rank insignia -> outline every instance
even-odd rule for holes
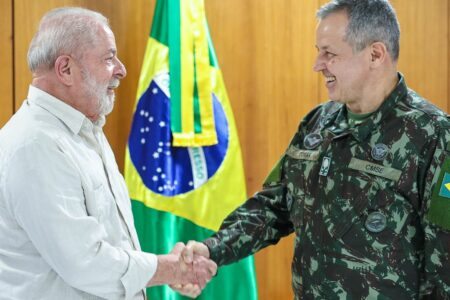
[[[383,160],[387,155],[389,151],[389,148],[384,144],[380,144],[377,144],[372,148],[371,153],[372,158],[379,161]]]
[[[382,231],[386,228],[387,222],[386,216],[382,213],[377,211],[373,212],[371,212],[367,217],[366,221],[365,222],[365,226],[367,230],[374,233],[378,233]]]
[[[331,162],[331,158],[327,157],[324,157],[322,161],[322,163],[319,174],[321,176],[327,176],[330,168]]]
[[[311,133],[307,135],[306,135],[304,139],[304,147],[309,150],[315,149],[317,147],[321,144],[323,140],[322,136],[318,133]]]

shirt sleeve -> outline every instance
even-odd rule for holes
[[[91,294],[109,299],[127,299],[139,293],[146,285],[156,270],[157,259],[155,255],[136,251],[125,250],[108,242],[108,237],[104,228],[97,219],[88,215],[79,173],[77,168],[56,144],[49,139],[30,142],[20,148],[8,161],[5,172],[5,197],[9,212],[17,221],[19,225],[26,233],[39,254],[46,262],[66,283],[75,288]]]
[[[289,213],[286,201],[286,188],[281,179],[281,175],[282,158],[271,172],[267,179],[263,189],[250,198],[242,205],[229,215],[223,222],[219,231],[211,237],[204,241],[210,251],[210,257],[219,265],[228,264],[239,260],[258,251],[263,248],[276,243],[283,237],[293,232],[293,225],[290,221]]]
[[[423,203],[422,207],[421,216],[423,227],[425,247],[424,248],[424,273],[421,285],[421,294],[432,299],[449,299],[450,291],[450,183],[450,130],[444,127],[436,143],[436,147],[425,176]]]

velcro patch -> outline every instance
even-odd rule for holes
[[[427,217],[429,221],[450,231],[450,158],[446,158],[440,172],[437,183],[433,190],[431,199],[430,208],[428,212]]]
[[[398,181],[399,180],[401,175],[401,171],[390,167],[386,167],[382,165],[376,164],[366,161],[355,158],[352,158],[349,165],[349,168],[356,170],[362,171],[370,174],[375,175],[389,179],[394,181]]]
[[[287,151],[286,152],[287,155],[295,159],[306,160],[313,161],[317,161],[319,157],[320,153],[318,150],[303,150],[291,145]]]

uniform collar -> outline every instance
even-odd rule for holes
[[[383,102],[379,108],[369,117],[362,123],[360,125],[350,129],[350,133],[360,142],[364,140],[369,137],[369,136],[376,126],[378,126],[383,119],[389,114],[399,101],[401,99],[407,94],[407,86],[404,79],[403,75],[400,73],[398,73],[399,81],[397,85],[394,89]],[[349,127],[346,114],[346,108],[343,104],[338,111],[334,120],[334,126],[332,126],[331,131],[336,134],[346,131]]]
[[[69,128],[74,134],[78,134],[82,128],[91,127],[102,127],[105,123],[105,117],[101,117],[94,123],[89,120],[85,115],[71,106],[67,104],[61,100],[34,86],[30,85],[27,100],[31,104],[36,105],[44,109],[53,115],[57,118]]]

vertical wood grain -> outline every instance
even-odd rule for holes
[[[12,0],[4,0],[0,2],[0,75],[0,128],[2,127],[13,113],[13,43],[12,20],[12,10],[13,12]]]
[[[448,111],[448,104],[450,96],[448,91],[449,81],[449,32],[449,14],[449,1],[443,0],[416,1],[404,0],[393,0],[392,3],[397,12],[400,24],[401,32],[400,55],[398,68],[405,76],[407,85],[442,109]]]

